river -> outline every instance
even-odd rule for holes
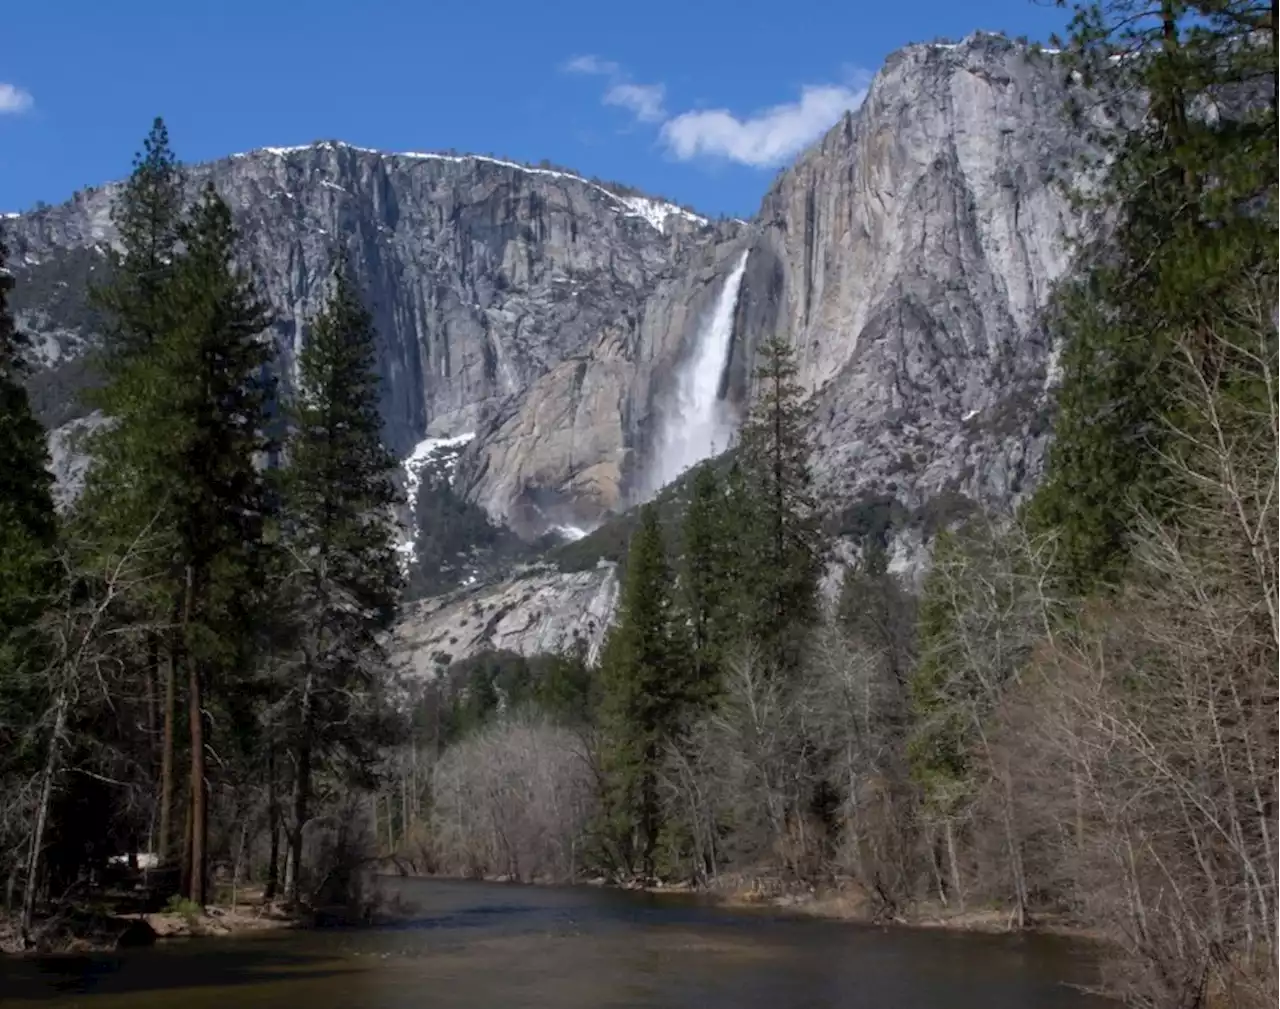
[[[404,911],[394,924],[378,928],[283,931],[236,938],[179,940],[117,954],[0,961],[0,1006],[217,1009],[591,1009],[657,1007],[697,1009],[1114,1009],[1114,1004],[1082,993],[1075,985],[1092,981],[1093,969],[1087,947],[1054,937],[968,934],[859,925],[759,911],[720,909],[696,898],[579,887],[552,888],[431,880],[386,880],[404,903]]]

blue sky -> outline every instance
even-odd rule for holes
[[[1047,0],[876,0],[654,0],[634,6],[600,0],[361,0],[215,0],[43,0],[6,9],[0,57],[0,212],[60,201],[80,187],[122,177],[154,114],[164,115],[180,158],[194,163],[253,148],[332,138],[386,150],[458,150],[536,162],[541,158],[675,199],[712,214],[750,215],[777,170],[860,99],[868,79],[889,52],[909,42],[961,37],[978,28],[1044,39],[1068,19]]]

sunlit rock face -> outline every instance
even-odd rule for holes
[[[190,168],[187,173],[191,193],[211,179],[230,206],[243,238],[243,256],[274,312],[281,375],[287,386],[309,321],[321,304],[336,255],[343,251],[378,328],[386,441],[404,458],[424,439],[487,429],[560,364],[589,353],[620,317],[638,314],[645,299],[685,256],[722,230],[683,208],[557,170],[529,167],[485,157],[432,154],[389,154],[326,142],[302,147],[265,149]],[[87,287],[105,275],[105,250],[116,240],[109,210],[121,187],[115,183],[79,192],[65,204],[18,215],[3,221],[16,283],[14,306],[20,323],[35,339],[33,395],[44,419],[57,427],[79,413],[75,393],[84,383],[84,349],[93,343],[96,321],[86,299]],[[511,502],[502,499],[493,511],[504,516]]]
[[[997,36],[977,34],[955,44],[910,45],[888,58],[859,110],[846,116],[773,182],[753,220],[708,222],[680,208],[558,171],[469,156],[383,154],[334,143],[258,151],[190,169],[192,187],[212,179],[226,196],[245,235],[245,250],[279,319],[274,328],[286,383],[336,250],[344,249],[377,324],[387,440],[402,459],[427,442],[468,436],[452,474],[456,491],[528,539],[559,528],[563,539],[593,528],[732,437],[749,397],[754,350],[774,335],[796,348],[801,382],[814,403],[814,465],[822,507],[845,516],[848,534],[885,529],[893,570],[918,577],[934,533],[977,507],[1006,509],[1030,492],[1042,471],[1055,353],[1041,318],[1051,290],[1069,266],[1071,241],[1084,226],[1069,204],[1064,167],[1077,163],[1083,141],[1062,115],[1068,83],[1054,58]],[[108,209],[117,187],[105,186],[5,222],[17,284],[14,305],[38,347],[32,397],[50,424],[78,417],[74,396],[95,324],[81,293],[103,268],[102,250],[114,239]],[[539,646],[584,619],[584,586],[547,575],[522,630],[494,633],[522,648]],[[66,437],[55,443],[61,472],[76,472]]]

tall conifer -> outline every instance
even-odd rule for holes
[[[1035,521],[1060,533],[1060,567],[1067,587],[1078,592],[1118,581],[1127,561],[1127,530],[1136,510],[1162,515],[1175,499],[1164,483],[1163,456],[1171,420],[1179,424],[1176,347],[1186,334],[1197,334],[1199,366],[1209,383],[1231,382],[1230,363],[1216,359],[1217,336],[1235,324],[1241,290],[1275,284],[1277,141],[1273,4],[1260,0],[1226,3],[1215,0],[1110,0],[1077,7],[1065,60],[1086,87],[1089,116],[1078,119],[1102,153],[1090,178],[1102,181],[1082,203],[1115,221],[1081,255],[1082,268],[1060,291],[1052,321],[1063,348],[1059,405],[1046,479],[1031,508]],[[1134,95],[1149,96],[1140,109]]]
[[[793,671],[799,662],[803,631],[817,619],[817,588],[823,557],[823,543],[808,461],[811,451],[807,431],[811,416],[799,383],[792,348],[775,336],[760,347],[760,362],[755,373],[755,398],[739,438],[743,478],[751,498],[739,537],[743,544],[750,631],[777,672]]]
[[[237,236],[228,208],[210,184],[179,233],[184,249],[174,274],[174,322],[155,352],[173,398],[166,422],[176,448],[177,478],[170,492],[178,522],[177,548],[183,574],[183,592],[180,613],[190,736],[190,849],[187,894],[198,903],[205,902],[207,785],[205,716],[216,699],[233,695],[249,672],[265,573],[264,524],[271,503],[260,466],[271,444],[266,433],[273,390],[267,371],[273,350],[265,334],[271,318],[250,277],[234,264]]]
[[[710,464],[704,464],[694,473],[681,529],[681,550],[679,584],[679,601],[687,622],[692,661],[691,665],[690,700],[707,701],[717,693],[725,653],[732,642],[735,631],[732,609],[737,597],[733,576],[735,556],[738,546],[733,537],[726,490]]]
[[[7,250],[0,232],[0,755],[0,766],[23,751],[23,737],[31,715],[26,703],[31,693],[32,660],[38,655],[36,624],[51,595],[55,577],[53,554],[58,530],[51,492],[52,483],[43,428],[32,412],[22,381],[26,343],[9,311],[8,296],[14,281],[6,266]]]
[[[654,877],[654,856],[662,825],[658,793],[658,770],[664,744],[678,728],[687,698],[690,664],[686,633],[674,602],[674,584],[655,507],[646,504],[630,546],[617,618],[606,638],[601,661],[601,699],[599,716],[603,742],[601,761],[604,772],[604,836],[615,860],[629,870],[638,866],[646,878]]]
[[[314,771],[339,756],[359,764],[371,762],[373,737],[368,730],[377,713],[385,664],[381,638],[394,616],[401,580],[394,544],[392,508],[399,495],[392,478],[397,462],[381,441],[375,329],[347,273],[345,261],[338,262],[330,298],[311,326],[299,360],[299,387],[295,399],[283,481],[282,535],[291,573],[285,592],[296,628],[299,668],[285,695],[294,783],[290,845],[294,868],[291,899],[300,899],[302,834],[309,816]]]
[[[182,175],[163,121],[157,117],[111,210],[120,248],[112,251],[107,283],[90,291],[106,322],[98,363],[106,384],[89,398],[111,418],[110,426],[96,432],[89,445],[93,460],[76,511],[77,527],[99,552],[112,556],[127,548],[145,527],[157,548],[149,553],[158,569],[147,582],[147,596],[131,600],[139,619],[158,628],[148,636],[147,652],[139,657],[155,719],[161,723],[155,849],[163,863],[173,857],[173,809],[175,801],[178,734],[175,670],[176,632],[183,580],[178,550],[178,517],[172,491],[179,474],[178,448],[167,420],[182,376],[166,372],[160,350],[175,321],[173,283],[183,209]]]

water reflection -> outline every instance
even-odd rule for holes
[[[432,881],[394,881],[408,911],[394,925],[377,929],[271,933],[240,940],[198,940],[108,956],[0,962],[0,1007],[25,1005],[204,1009],[208,1007],[440,1009],[605,1009],[609,1007],[665,1007],[697,1009],[1088,1009],[1109,1005],[1070,986],[1093,980],[1086,949],[1047,937],[956,935],[933,931],[871,928],[770,914],[718,910],[692,899],[580,888],[540,888]]]

